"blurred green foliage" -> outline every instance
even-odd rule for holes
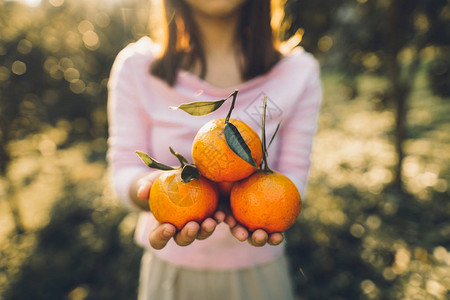
[[[450,112],[450,105],[442,99],[431,94],[424,76],[421,76],[412,98],[409,128],[412,133],[405,143],[404,191],[392,185],[394,166],[396,162],[395,152],[388,133],[395,121],[392,111],[377,109],[377,102],[369,101],[373,93],[384,88],[386,83],[375,76],[358,76],[357,87],[361,91],[357,97],[345,92],[346,86],[341,84],[338,76],[324,75],[325,97],[313,154],[313,164],[304,209],[297,225],[287,232],[288,251],[300,299],[447,299],[450,282],[450,259],[449,250],[450,224],[449,220],[450,136],[448,116]],[[422,130],[424,122],[429,126]]]
[[[395,186],[397,155],[393,140],[397,115],[388,96],[392,83],[385,73],[386,30],[384,16],[392,1],[382,0],[299,1],[287,0],[289,31],[304,30],[302,45],[322,61],[325,94],[313,156],[313,167],[300,221],[286,233],[289,258],[299,299],[447,299],[450,286],[450,191],[450,104],[448,97],[450,3],[441,0],[411,1],[400,13],[408,29],[398,56],[400,67],[407,71],[416,56],[420,58],[410,90],[405,118],[406,133],[402,138],[402,187]],[[136,215],[118,207],[110,190],[105,157],[107,143],[106,86],[112,62],[120,49],[146,33],[148,1],[140,0],[113,1],[101,0],[82,1],[44,0],[38,7],[27,7],[16,1],[0,2],[0,299],[135,299],[141,251],[132,241]],[[417,36],[427,41],[419,51]]]

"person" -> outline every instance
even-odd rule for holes
[[[120,201],[128,209],[140,212],[135,234],[137,243],[144,247],[138,295],[139,299],[294,299],[287,261],[283,233],[268,234],[262,229],[251,232],[237,222],[227,210],[219,210],[201,223],[189,222],[179,231],[169,223],[159,224],[149,211],[148,200],[151,185],[162,171],[151,170],[140,161],[134,150],[143,151],[165,164],[177,165],[177,160],[169,153],[169,146],[189,159],[193,139],[199,128],[213,118],[225,117],[229,107],[225,105],[210,115],[195,118],[183,112],[170,110],[168,106],[177,106],[182,103],[200,100],[217,100],[229,96],[235,89],[239,91],[232,117],[243,121],[256,129],[260,129],[262,97],[267,96],[268,102],[266,133],[269,137],[274,133],[279,121],[283,120],[279,131],[270,148],[268,160],[271,167],[289,177],[296,185],[303,196],[310,164],[310,157],[322,95],[319,65],[313,56],[299,47],[282,52],[283,45],[276,38],[278,31],[274,3],[268,0],[166,0],[152,16],[163,17],[161,41],[157,41],[157,35],[143,37],[127,46],[118,54],[111,71],[108,87],[109,146],[108,159],[112,173],[112,183]]]

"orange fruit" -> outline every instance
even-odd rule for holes
[[[201,222],[215,212],[218,204],[218,193],[213,183],[201,176],[199,178],[186,183],[182,182],[181,175],[181,168],[163,172],[152,185],[149,198],[150,209],[157,220],[161,223],[172,223],[179,231],[187,222],[192,221]]]
[[[289,178],[282,174],[272,171],[261,171],[259,170],[249,177],[234,184],[230,196],[230,204],[233,215],[238,222],[246,227],[249,231],[253,231],[257,229],[264,229],[267,233],[284,232],[296,222],[301,210],[301,198],[297,188]]]
[[[231,192],[232,187],[234,183],[235,182],[217,182],[218,192],[219,192],[219,196],[228,197],[230,197],[229,196]]]
[[[210,120],[205,125],[201,127],[194,139],[192,149],[192,155],[194,163],[202,175],[213,181],[219,182],[226,181],[231,182],[240,180],[246,178],[254,172],[256,168],[246,162],[232,151],[227,144],[224,136],[225,118]],[[228,119],[239,131],[251,151],[254,160],[257,166],[260,164],[262,157],[262,147],[260,138],[252,128],[243,122],[235,119]]]

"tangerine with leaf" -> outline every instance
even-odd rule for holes
[[[247,124],[239,120],[231,118],[231,113],[234,107],[238,91],[237,90],[226,98],[216,101],[201,101],[184,104],[172,109],[180,109],[194,116],[201,116],[206,115],[215,111],[227,100],[232,96],[232,103],[226,118],[213,119],[202,126],[197,133],[194,139],[192,147],[192,158],[200,173],[207,178],[213,181],[220,182],[234,182],[245,178],[255,172],[262,159],[262,152],[261,141],[257,133]]]
[[[200,223],[207,218],[213,215],[217,208],[218,202],[218,192],[214,184],[204,177],[200,175],[195,165],[189,164],[187,160],[180,154],[174,151],[170,148],[171,153],[175,155],[180,162],[181,166],[175,168],[161,163],[155,160],[145,153],[140,151],[135,151],[143,162],[149,167],[161,170],[164,170],[152,185],[149,197],[149,206],[156,220],[161,223],[168,223],[172,224],[179,230],[183,228],[188,222],[193,221]]]
[[[301,211],[301,198],[298,190],[294,183],[286,176],[270,169],[267,163],[267,151],[265,135],[265,117],[266,113],[267,99],[264,97],[262,124],[262,144],[263,162],[264,166],[247,178],[233,184],[230,197],[230,203],[232,214],[236,220],[250,231],[254,231],[257,229],[263,229],[268,233],[283,232],[292,226],[296,221]],[[279,124],[269,144],[269,146],[278,130],[280,125]]]

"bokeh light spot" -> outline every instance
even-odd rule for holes
[[[361,282],[361,287],[363,291],[365,294],[369,294],[373,292],[375,289],[375,284],[370,280],[365,280]]]
[[[73,62],[70,58],[66,57],[60,58],[59,65],[62,71],[64,71],[69,68],[73,68],[74,67],[74,63]]]
[[[438,282],[434,280],[428,280],[426,283],[426,289],[428,293],[436,297],[442,297],[447,290],[445,287]]]
[[[52,6],[57,7],[59,7],[63,5],[64,4],[64,0],[49,0],[49,2]]]
[[[5,81],[9,79],[10,77],[10,70],[7,68],[3,66],[0,66],[0,81]]]
[[[67,68],[64,72],[64,76],[65,80],[72,83],[78,81],[80,77],[80,74],[78,70],[74,68]]]
[[[368,69],[372,71],[377,69],[381,66],[381,62],[378,56],[374,53],[369,53],[365,55],[364,54],[362,61],[363,65]]]
[[[78,31],[83,34],[88,31],[92,31],[94,30],[94,26],[93,25],[90,21],[86,20],[84,20],[80,22],[78,26]]]
[[[354,224],[350,227],[350,231],[351,235],[357,238],[361,238],[364,235],[365,231],[364,227],[362,225],[358,224]]]
[[[379,228],[382,222],[380,218],[376,215],[371,215],[367,218],[366,223],[367,225],[370,229],[375,230]]]
[[[95,23],[99,26],[103,28],[104,28],[108,27],[110,23],[110,19],[109,15],[104,12],[100,12],[95,15]]]
[[[397,274],[401,274],[405,272],[408,268],[410,261],[410,253],[407,249],[401,248],[396,252],[395,257],[395,261],[393,267],[393,271]]]
[[[32,46],[32,44],[29,40],[23,39],[21,40],[20,40],[17,46],[17,49],[20,53],[25,55],[31,52],[33,44]]]
[[[90,82],[87,84],[86,91],[87,93],[92,96],[98,96],[102,91],[102,86],[99,84],[95,82]]]
[[[441,261],[444,261],[445,259],[449,254],[446,249],[442,246],[437,246],[433,251],[433,256],[437,259]]]
[[[25,63],[21,61],[17,60],[18,61],[14,61],[12,65],[11,70],[14,74],[18,75],[22,75],[26,72],[27,68]]]
[[[383,277],[387,280],[391,281],[395,279],[397,275],[396,274],[391,267],[386,267],[383,271]]]
[[[73,93],[78,94],[80,94],[84,92],[86,88],[85,82],[81,80],[77,80],[75,81],[70,83],[70,89]]]
[[[334,42],[332,38],[329,36],[324,36],[320,38],[318,42],[318,47],[320,51],[325,52],[329,51],[332,47]]]
[[[38,147],[39,149],[39,150],[43,156],[50,156],[56,153],[56,145],[52,140],[48,139],[45,139],[40,142]]]
[[[76,32],[72,31],[68,31],[66,34],[65,41],[68,46],[74,49],[78,49],[79,48],[81,44],[81,40],[80,35]]]
[[[88,48],[95,48],[99,46],[99,38],[97,34],[93,31],[91,30],[87,30],[83,35],[83,41]]]

